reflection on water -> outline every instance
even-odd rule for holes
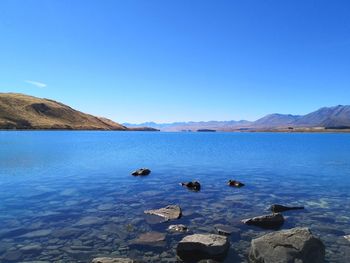
[[[297,206],[306,206],[306,210],[285,212],[286,221],[282,229],[298,226],[307,226],[322,239],[327,248],[326,257],[329,262],[350,262],[350,242],[342,237],[350,234],[350,136],[346,134],[282,134],[178,133],[98,132],[0,132],[0,262],[38,261],[49,262],[88,262],[95,256],[123,256],[142,260],[146,262],[176,262],[176,244],[185,235],[166,231],[170,224],[185,224],[192,233],[215,233],[215,225],[222,224],[232,227],[231,248],[225,262],[245,262],[251,239],[270,231],[240,224],[241,219],[268,213],[267,208],[275,203]],[[183,218],[160,224],[143,214],[144,210],[158,208],[170,204],[179,204],[183,210]],[[141,245],[134,241],[141,235],[148,232],[166,233],[165,241],[153,244]],[[201,192],[191,192],[178,183],[193,180],[201,181]],[[151,167],[152,173],[146,177],[133,177],[129,173],[138,167]],[[239,189],[226,186],[227,179],[237,179],[245,183],[245,187]]]

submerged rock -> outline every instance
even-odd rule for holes
[[[150,214],[146,214],[145,217],[146,223],[151,225],[167,222],[168,220],[169,219],[165,219],[164,217],[161,217],[157,215]]]
[[[38,238],[45,237],[51,234],[52,230],[48,229],[44,229],[42,230],[38,230],[31,232],[25,234],[20,237],[31,238]]]
[[[303,206],[293,207],[289,207],[277,204],[275,204],[271,206],[270,209],[273,213],[278,213],[287,211],[292,210],[297,210],[304,209],[304,207]]]
[[[102,224],[103,222],[103,221],[100,217],[92,216],[87,216],[82,218],[74,225],[79,226],[89,226],[93,225]]]
[[[308,228],[292,228],[294,229],[284,230],[267,234],[258,238],[252,240],[249,255],[249,259],[251,263],[272,262],[287,263],[291,262],[306,263],[317,263],[324,262],[325,252],[325,248],[322,242],[318,238],[314,237]]]
[[[16,250],[14,251],[9,251],[2,255],[2,257],[0,259],[5,260],[2,262],[18,262],[21,257],[22,257],[22,253],[20,251],[16,251]]]
[[[26,228],[19,227],[17,228],[2,230],[0,233],[0,238],[11,238],[17,236],[23,235],[29,232],[30,230]]]
[[[143,244],[145,245],[155,243],[159,243],[165,240],[165,235],[164,233],[154,232],[147,232],[149,233],[144,233],[139,236],[139,237],[132,241],[133,244]]]
[[[105,211],[114,209],[114,205],[112,204],[102,204],[98,206],[97,209],[101,211]]]
[[[181,208],[177,205],[169,205],[164,208],[157,209],[153,210],[148,210],[144,211],[145,214],[149,214],[158,216],[163,218],[168,221],[168,220],[172,220],[180,218],[182,214]]]
[[[227,184],[230,186],[235,187],[242,187],[246,185],[238,181],[234,180],[229,180]]]
[[[84,231],[80,229],[65,227],[67,228],[57,229],[52,232],[52,236],[56,238],[63,238],[74,237],[79,235]]]
[[[120,258],[104,257],[97,257],[99,258],[95,258],[90,262],[93,263],[135,263],[137,262],[133,260],[128,258]]]
[[[179,225],[171,225],[168,227],[168,231],[173,232],[188,232],[188,230],[187,226],[186,226],[182,224],[177,224]]]
[[[201,187],[200,183],[198,181],[194,181],[192,182],[187,182],[181,183],[181,185],[186,187],[191,190],[196,191],[200,191]]]
[[[69,188],[64,190],[59,194],[62,196],[69,197],[67,196],[72,196],[78,193],[77,189],[73,188]]]
[[[90,258],[92,256],[93,252],[90,250],[85,250],[87,249],[81,250],[77,249],[73,249],[69,246],[67,246],[60,249],[63,251],[67,254],[76,261],[74,261],[74,262],[86,260],[86,258]]]
[[[35,254],[40,253],[42,250],[42,246],[41,246],[37,244],[32,244],[34,245],[27,245],[20,248],[20,251],[24,253]]]
[[[242,220],[242,223],[249,225],[253,225],[258,226],[264,228],[272,229],[276,229],[282,226],[284,222],[284,218],[282,214],[278,213],[277,214],[265,215],[260,216]]]
[[[136,169],[133,173],[132,171],[132,175],[137,176],[145,176],[150,174],[151,172],[151,170],[147,168],[141,168],[137,170]]]
[[[211,234],[193,234],[195,235],[190,235],[183,238],[179,243],[177,247],[177,254],[182,260],[187,261],[196,261],[204,259],[208,259],[223,260],[228,252],[229,246],[229,241],[226,236]]]

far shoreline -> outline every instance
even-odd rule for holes
[[[305,130],[294,130],[296,131],[288,130],[234,130],[230,131],[220,130],[216,130],[215,132],[191,131],[173,131],[151,130],[137,130],[139,129],[134,130],[130,129],[131,130],[113,130],[91,129],[0,129],[0,131],[5,132],[37,132],[35,131],[41,132],[45,131],[50,132],[56,132],[54,131],[61,132],[148,132],[175,133],[185,133],[183,134],[190,133],[208,134],[223,133],[291,133],[298,134],[298,133],[321,134],[337,134],[346,133],[344,134],[350,133],[350,129],[335,129],[313,130],[309,129]]]

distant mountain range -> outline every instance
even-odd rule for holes
[[[144,126],[158,129],[161,131],[175,132],[176,131],[196,131],[200,129],[211,129],[220,131],[224,131],[229,128],[238,127],[248,127],[252,123],[244,120],[238,121],[231,120],[233,121],[213,121],[203,122],[205,121],[197,122],[185,122],[163,123],[147,122],[139,124],[122,123],[127,127],[131,127],[135,128]]]
[[[111,120],[102,117],[98,117],[81,112],[61,103],[48,99],[42,99],[22,94],[12,93],[0,93],[0,129],[42,129],[85,130],[155,130],[152,128],[148,128],[140,127],[133,129],[128,128]]]
[[[298,130],[327,129],[350,129],[350,106],[346,105],[339,105],[332,107],[325,107],[305,115],[277,114],[270,114],[253,122],[244,120],[236,121],[219,121],[197,122],[179,122],[158,124],[153,122],[149,122],[138,124],[123,123],[124,126],[131,127],[140,127],[145,126],[155,128],[164,131],[196,131],[200,129],[210,129],[220,131],[246,131],[281,130],[290,130],[294,129]]]

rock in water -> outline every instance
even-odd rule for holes
[[[193,234],[195,235],[190,235],[183,238],[179,243],[177,247],[177,254],[182,260],[187,261],[197,261],[203,259],[208,259],[223,260],[227,253],[230,245],[227,237],[225,236],[213,234]]]
[[[165,234],[157,232],[147,232],[149,233],[144,233],[139,236],[139,237],[132,242],[135,244],[148,244],[157,243],[161,242],[165,240]]]
[[[19,261],[22,256],[23,256],[21,252],[19,251],[8,251],[4,253],[1,257],[1,258],[3,261],[4,262],[21,262]]]
[[[95,258],[90,262],[93,263],[135,263],[137,262],[133,260],[128,258],[119,258],[103,257],[98,257],[100,258]]]
[[[345,235],[344,238],[349,241],[350,241],[350,235]]]
[[[145,176],[150,174],[151,173],[150,169],[146,168],[141,168],[137,170],[135,170],[132,174],[132,175],[137,176]]]
[[[197,181],[192,181],[194,182],[189,182],[181,183],[182,186],[186,186],[189,189],[195,191],[200,191],[201,187],[200,183]]]
[[[168,231],[173,232],[188,232],[188,228],[184,225],[183,224],[179,224],[177,225],[171,225],[168,227]]]
[[[275,204],[271,206],[270,209],[273,213],[278,213],[287,211],[292,210],[296,210],[303,209],[305,208],[301,206],[299,207],[289,207],[277,204]]]
[[[144,211],[145,214],[149,214],[158,216],[163,218],[168,221],[168,220],[172,220],[180,218],[182,214],[181,208],[177,205],[169,205],[164,208],[157,209],[153,210],[148,210]]]
[[[20,251],[24,253],[33,254],[37,254],[41,252],[42,251],[42,247],[40,245],[34,244],[32,245],[27,245],[20,248]]]
[[[244,186],[244,184],[238,181],[234,180],[229,180],[227,184],[230,186],[235,187],[239,187],[237,188],[242,187]]]
[[[269,262],[288,263],[292,262],[305,263],[319,263],[324,262],[325,252],[325,248],[322,242],[318,238],[314,237],[308,228],[295,228],[271,233],[252,240],[249,255],[250,262],[254,263]]]
[[[273,229],[277,229],[283,225],[284,221],[284,217],[280,213],[276,213],[278,214],[265,215],[251,218],[242,220],[243,223],[249,225],[253,225],[258,226],[264,228]]]
[[[148,224],[152,225],[166,222],[169,220],[167,219],[166,218],[151,214],[146,214],[145,219],[147,223]]]
[[[227,236],[232,234],[230,233],[233,233],[235,229],[229,226],[220,224],[216,224],[218,225],[215,225],[215,228],[218,234],[222,235],[226,235]]]

